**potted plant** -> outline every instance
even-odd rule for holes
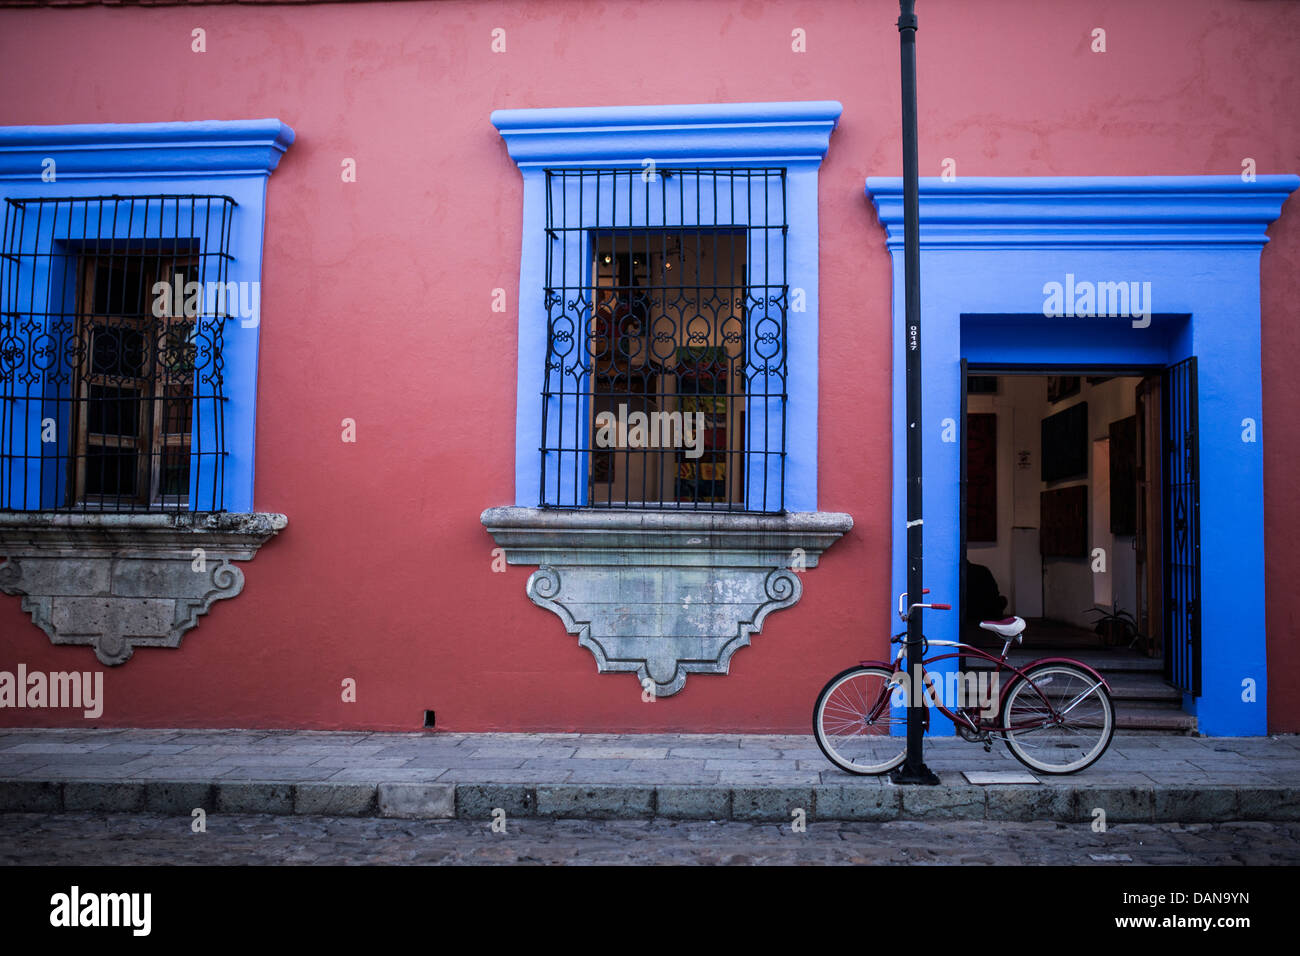
[[[1123,644],[1131,647],[1145,637],[1140,631],[1135,617],[1128,612],[1119,609],[1117,603],[1113,603],[1110,610],[1096,607],[1086,609],[1085,613],[1099,615],[1094,624],[1094,632],[1102,636],[1105,646],[1116,646]]]

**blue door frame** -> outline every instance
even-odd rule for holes
[[[1132,177],[921,180],[922,351],[924,387],[924,526],[926,581],[937,601],[958,597],[960,554],[960,428],[953,428],[962,411],[960,360],[982,365],[1062,366],[1166,366],[1196,355],[1200,374],[1197,402],[1200,436],[1202,694],[1183,699],[1204,734],[1231,736],[1267,733],[1259,276],[1259,261],[1266,230],[1300,180],[1293,176],[1263,176],[1252,182],[1226,177]],[[905,589],[903,352],[902,181],[872,178],[866,181],[893,255],[893,593]],[[1138,283],[1145,293],[1145,315],[1115,315],[1114,283]],[[930,612],[924,626],[929,638],[957,639],[957,617]],[[1082,286],[1097,290],[1109,286],[1111,308],[1098,308]],[[1062,316],[1059,288],[1081,291]],[[951,723],[939,717],[931,733],[952,733]]]

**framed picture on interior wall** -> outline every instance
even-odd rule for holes
[[[1041,450],[1040,477],[1045,483],[1087,476],[1089,451],[1087,432],[1088,418],[1088,402],[1080,402],[1043,419],[1041,423]]]
[[[1054,403],[1068,397],[1078,394],[1081,389],[1081,378],[1077,376],[1047,376],[1047,399],[1049,403]]]
[[[998,394],[998,378],[994,376],[968,375],[966,380],[967,382],[967,393],[972,395],[979,394]]]
[[[1077,485],[1064,488],[1040,492],[1040,554],[1045,557],[1087,557],[1087,485]]]
[[[966,519],[967,542],[992,543],[997,541],[997,463],[996,456],[997,434],[997,415],[988,413],[968,413],[966,435]]]
[[[686,450],[677,452],[677,472],[676,499],[685,502],[728,502],[728,441],[727,428],[730,395],[727,390],[729,361],[724,346],[678,346],[676,357],[680,409],[684,417],[698,414],[703,427],[702,454],[693,459]]]
[[[1137,503],[1138,495],[1137,472],[1137,417],[1135,415],[1109,423],[1109,521],[1111,534],[1120,535],[1135,535],[1137,530]]]

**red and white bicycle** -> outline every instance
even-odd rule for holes
[[[1115,710],[1106,681],[1093,668],[1076,660],[1060,657],[1040,658],[1020,668],[1006,662],[1011,646],[1022,641],[1026,622],[1018,617],[981,622],[980,627],[1006,639],[999,657],[966,643],[928,640],[922,647],[953,648],[950,652],[921,660],[928,730],[928,707],[932,705],[953,721],[959,735],[967,741],[983,743],[987,752],[995,739],[1003,741],[1014,757],[1031,769],[1046,774],[1072,774],[1094,764],[1107,750],[1115,730]],[[852,774],[885,774],[902,764],[906,754],[906,709],[908,674],[905,630],[890,640],[902,645],[892,662],[865,661],[836,675],[823,688],[814,707],[813,726],[817,743],[829,761]],[[974,656],[992,663],[997,695],[979,708],[948,702],[925,670],[925,665],[963,656]],[[898,614],[904,623],[917,607],[949,611],[947,604],[914,604],[905,611],[905,593],[899,597]]]

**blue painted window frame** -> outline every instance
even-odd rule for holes
[[[116,195],[124,197],[172,194],[227,196],[235,201],[227,251],[231,257],[226,282],[261,283],[267,180],[295,136],[292,129],[277,119],[260,120],[0,127],[0,200],[38,198],[72,199]],[[253,512],[257,363],[261,314],[229,324],[223,350],[225,464],[223,470],[223,510],[234,512]],[[191,511],[210,498],[211,488],[200,487],[190,492]],[[113,239],[140,239],[120,223]],[[38,502],[39,487],[33,487],[28,495]]]
[[[837,101],[494,110],[491,116],[524,180],[522,247],[520,262],[517,410],[515,444],[515,505],[536,508],[541,496],[539,449],[547,328],[545,300],[546,168],[642,167],[647,159],[659,167],[727,168],[741,165],[786,168],[786,284],[801,293],[803,311],[793,311],[787,329],[786,451],[784,497],[786,511],[817,510],[818,171],[843,108]],[[558,488],[546,503],[558,503]]]

